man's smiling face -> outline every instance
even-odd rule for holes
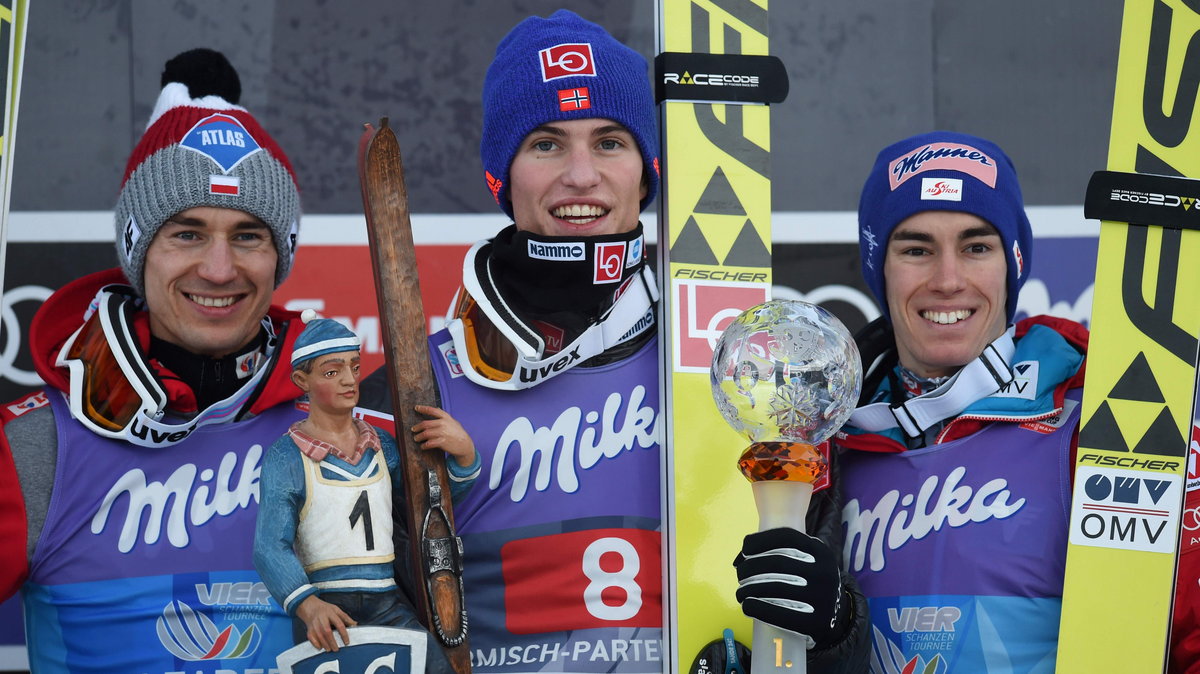
[[[248,344],[257,334],[272,300],[278,255],[269,228],[258,218],[238,210],[210,207],[194,207],[170,217],[157,232],[146,253],[144,287],[152,334],[196,354],[214,357],[225,356]]]
[[[608,119],[583,119],[550,123],[535,128],[521,143],[510,167],[510,189],[515,225],[522,230],[545,236],[593,236],[631,231],[636,227],[640,212],[640,203],[647,193],[642,155],[631,133],[621,125]]]
[[[914,215],[901,222],[891,234],[885,255],[884,272],[886,296],[894,330],[900,364],[920,376],[933,377],[950,375],[981,354],[985,346],[1000,336],[1006,328],[1007,264],[1000,235],[991,224],[976,215],[952,211],[926,211]]]

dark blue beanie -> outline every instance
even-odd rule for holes
[[[885,317],[890,318],[885,291],[884,258],[891,233],[900,222],[917,213],[936,210],[965,212],[979,216],[994,226],[1002,239],[1008,270],[1006,310],[1008,323],[1013,321],[1019,292],[1032,268],[1032,235],[1014,166],[1009,158],[999,147],[987,140],[966,134],[938,131],[911,137],[888,146],[880,152],[863,188],[859,206],[859,238],[862,272]]]
[[[643,210],[655,199],[659,180],[657,121],[646,61],[640,54],[614,39],[601,27],[567,10],[558,10],[550,18],[530,17],[521,22],[501,41],[486,76],[483,91],[483,124],[481,154],[487,183],[501,209],[512,218],[513,213],[509,197],[509,168],[521,142],[535,127],[552,122],[578,119],[603,118],[619,122],[631,132],[641,151],[648,180],[647,193],[640,205]]]

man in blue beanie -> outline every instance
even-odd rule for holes
[[[655,322],[656,282],[646,260],[640,212],[653,201],[660,183],[656,115],[645,59],[598,27],[567,10],[546,18],[532,17],[519,24],[500,42],[484,83],[481,154],[487,187],[513,224],[469,250],[453,319],[429,341],[444,410],[462,420],[481,454],[484,476],[455,512],[466,555],[464,569],[473,667],[475,672],[582,671],[657,674],[663,670],[660,472],[658,438],[658,351]],[[826,548],[826,568],[837,579],[835,552]],[[834,590],[824,616],[828,625],[840,590]],[[840,624],[829,645],[847,632]]]
[[[959,133],[933,132],[905,139],[881,151],[865,184],[859,206],[862,272],[884,313],[857,338],[867,372],[860,405],[835,440],[834,483],[840,486],[845,535],[844,559],[870,602],[872,672],[925,671],[990,671],[998,661],[1014,672],[1050,671],[1055,659],[1066,549],[1070,482],[1087,342],[1087,329],[1069,320],[1040,316],[1014,323],[1018,295],[1032,264],[1032,234],[1012,162],[999,147],[984,139]],[[764,574],[796,575],[804,567],[784,553],[803,544],[802,533],[775,529],[748,537],[737,565],[744,611],[790,630],[798,621],[790,586]]]

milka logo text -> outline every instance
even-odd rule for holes
[[[202,526],[215,516],[225,516],[258,500],[262,450],[261,445],[255,444],[246,452],[240,471],[238,471],[238,452],[229,452],[224,455],[216,472],[209,468],[201,469],[190,463],[179,466],[165,482],[147,482],[145,473],[140,469],[133,469],[122,475],[110,489],[92,520],[91,532],[98,535],[104,531],[114,506],[122,496],[126,496],[128,505],[118,541],[118,550],[123,553],[130,552],[141,536],[144,543],[152,545],[159,541],[165,524],[167,540],[175,548],[185,548],[189,542],[189,526]],[[143,519],[146,527],[144,535],[140,535]]]
[[[970,524],[1011,517],[1023,507],[1025,499],[1019,498],[1010,503],[1012,496],[1005,479],[992,479],[976,489],[961,483],[967,470],[961,466],[951,471],[939,488],[939,476],[929,476],[916,494],[901,494],[897,489],[885,493],[874,507],[863,511],[857,499],[850,500],[843,508],[843,518],[847,528],[844,552],[850,571],[862,571],[869,555],[869,570],[880,571],[886,566],[885,549],[897,550],[911,540],[918,540],[945,527],[962,527]]]
[[[550,488],[552,467],[559,489],[568,494],[579,490],[578,471],[590,469],[603,459],[613,459],[636,448],[653,449],[657,441],[656,431],[657,411],[645,404],[646,390],[639,384],[629,394],[627,405],[620,393],[614,392],[606,399],[602,412],[592,411],[584,412],[576,405],[563,410],[550,428],[542,427],[535,429],[527,417],[519,417],[509,424],[499,439],[489,473],[489,488],[496,491],[503,482],[506,458],[510,450],[519,452],[519,463],[512,481],[510,496],[513,502],[521,502],[527,494],[531,484],[536,491],[545,491]]]

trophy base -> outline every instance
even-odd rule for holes
[[[813,483],[820,479],[828,470],[828,463],[825,457],[817,447],[806,443],[796,442],[756,442],[748,447],[739,459],[738,465],[743,475],[751,482],[768,481],[784,481]]]

